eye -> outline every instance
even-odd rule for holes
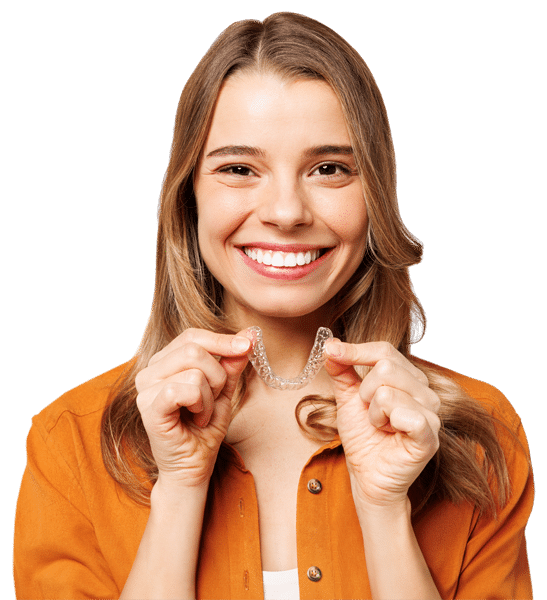
[[[322,176],[332,177],[335,176],[348,175],[352,174],[351,169],[344,165],[337,163],[323,163],[315,168],[312,172],[312,174],[316,174]]]
[[[248,167],[244,165],[229,165],[218,169],[218,172],[241,177],[246,177],[254,175],[253,171]]]

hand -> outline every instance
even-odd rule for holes
[[[428,387],[428,378],[391,345],[386,342],[350,344],[334,340],[325,346],[328,358],[325,367],[332,379],[337,407],[337,425],[345,453],[355,501],[367,506],[381,507],[407,504],[408,489],[438,449],[440,421],[437,415],[440,405],[439,396]],[[362,381],[352,365],[364,365],[372,368]]]
[[[137,402],[159,472],[158,481],[170,485],[199,486],[208,484],[220,445],[226,434],[231,415],[231,401],[238,379],[248,360],[246,355],[252,342],[242,334],[236,336],[219,334],[201,329],[188,329],[151,358],[147,367],[138,373],[136,378]]]

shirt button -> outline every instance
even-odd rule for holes
[[[314,582],[318,581],[322,578],[322,574],[320,569],[316,566],[311,566],[307,571],[307,575],[310,580]]]
[[[312,494],[318,494],[320,493],[322,489],[322,485],[320,481],[316,479],[312,479],[308,481],[307,488]]]

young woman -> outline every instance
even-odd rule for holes
[[[425,318],[409,282],[408,267],[420,261],[421,246],[404,227],[397,212],[394,156],[387,116],[373,77],[359,55],[331,29],[300,15],[278,13],[265,20],[234,23],[216,41],[189,80],[181,96],[160,210],[155,301],[141,350],[134,360],[69,392],[36,417],[28,439],[28,463],[19,498],[15,546],[15,576],[18,598],[441,598],[532,598],[523,531],[534,499],[525,434],[512,407],[495,388],[410,356],[411,333]],[[291,379],[303,369],[319,327],[330,327],[336,338],[326,344],[324,369],[301,391],[269,388],[248,363],[255,338],[251,326],[261,327],[270,365],[277,375]]]

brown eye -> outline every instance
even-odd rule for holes
[[[227,174],[245,177],[253,174],[250,168],[242,165],[231,165],[223,168],[219,171]]]
[[[324,175],[335,175],[339,166],[332,164],[324,164],[326,165],[322,165],[318,168],[319,174]]]
[[[315,168],[313,172],[315,174],[328,177],[346,175],[351,173],[351,170],[347,167],[341,164],[335,163],[325,163]]]

